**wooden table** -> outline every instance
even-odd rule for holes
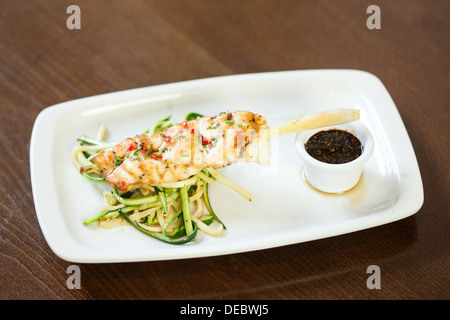
[[[233,299],[450,299],[449,244],[449,121],[450,24],[448,18],[450,2],[446,0],[425,1],[287,0],[210,1],[205,0],[149,1],[96,0],[61,1],[57,0],[2,0],[0,4],[0,168],[0,299]],[[36,117],[44,108],[64,101],[127,89],[215,76],[271,71],[333,68],[365,70],[378,76],[387,88],[398,108],[414,146],[422,176],[425,195],[424,205],[415,215],[397,222],[345,235],[272,249],[215,257],[170,261],[111,264],[78,264],[81,271],[81,289],[69,289],[67,268],[73,264],[57,257],[50,249],[39,226],[34,207],[30,180],[29,151],[31,131]],[[381,289],[369,289],[366,284],[369,265],[379,265],[381,273]],[[81,29],[68,29],[66,22],[71,14],[66,12],[70,4],[78,5],[81,12]],[[366,22],[371,14],[365,12],[372,3],[381,9],[381,29],[368,29]]]

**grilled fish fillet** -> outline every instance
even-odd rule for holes
[[[146,185],[159,184],[184,180],[197,173],[204,168],[222,168],[229,165],[241,162],[249,162],[265,164],[270,162],[268,133],[266,120],[263,116],[245,111],[237,111],[232,113],[223,113],[216,116],[199,118],[195,120],[184,121],[152,135],[138,135],[132,138],[126,138],[111,149],[103,151],[93,158],[94,163],[100,169],[100,173],[111,186],[123,192]]]

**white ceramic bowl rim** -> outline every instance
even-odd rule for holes
[[[374,144],[372,135],[368,128],[359,120],[354,122],[342,125],[321,128],[298,133],[296,137],[296,143],[297,149],[302,159],[308,162],[308,164],[329,171],[344,171],[351,170],[364,164],[369,159],[373,152]],[[323,131],[330,130],[333,129],[339,129],[347,131],[356,135],[360,139],[363,146],[363,152],[359,157],[352,161],[341,164],[332,164],[319,161],[308,154],[305,148],[305,144],[309,138],[318,132]]]

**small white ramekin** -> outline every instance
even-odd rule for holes
[[[359,120],[347,124],[300,132],[296,136],[296,146],[303,164],[305,177],[309,184],[321,191],[328,193],[342,193],[354,187],[358,182],[361,176],[364,165],[372,155],[374,148],[374,141],[371,132]],[[337,129],[345,130],[353,134],[361,141],[363,148],[362,154],[356,160],[342,164],[333,164],[325,163],[315,159],[306,152],[305,145],[309,138],[319,131]]]

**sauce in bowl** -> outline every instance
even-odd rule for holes
[[[315,159],[325,163],[336,164],[341,164],[350,162],[360,157],[363,151],[363,147],[361,141],[353,134],[347,131],[339,129],[331,129],[329,130],[324,130],[316,133],[308,139],[305,145],[305,148],[308,154]]]
[[[340,194],[351,189],[357,184],[361,177],[364,166],[370,158],[374,150],[374,140],[370,131],[360,120],[343,125],[299,132],[296,137],[295,144],[301,160],[304,172],[305,178],[312,187],[323,192]]]

